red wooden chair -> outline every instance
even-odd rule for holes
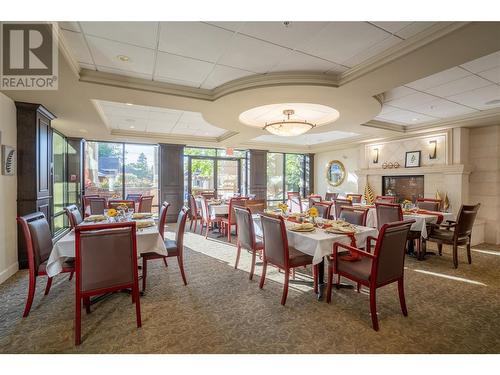
[[[132,200],[109,200],[108,204],[108,208],[111,209],[117,209],[117,207],[121,206],[125,206],[129,209],[134,209],[135,211],[135,202]]]
[[[288,206],[290,212],[296,212],[303,213],[302,201],[301,199],[300,192],[287,192]]]
[[[138,212],[143,213],[150,213],[152,212],[152,208],[154,196],[141,196],[141,198],[139,200]]]
[[[136,306],[136,321],[137,327],[141,327],[140,297],[139,298],[137,255],[136,236],[136,223],[133,222],[79,226],[75,228],[76,254],[75,332],[75,345],[79,345],[81,341],[81,304],[83,299],[88,312],[90,312],[90,297],[130,288],[132,292],[132,301]]]
[[[326,219],[330,219],[331,209],[332,203],[322,202],[314,202],[310,207],[310,208],[315,207],[318,211],[318,217]]]
[[[328,201],[332,201],[336,199],[337,199],[337,198],[339,194],[334,192],[326,192],[325,196],[325,200]]]
[[[235,263],[235,269],[237,269],[240,257],[241,249],[242,248],[252,253],[252,264],[249,279],[252,280],[255,268],[256,255],[258,252],[262,252],[264,246],[262,240],[257,240],[255,234],[251,210],[247,207],[236,207],[234,208],[238,231],[237,232],[237,255]]]
[[[337,285],[341,276],[345,277],[369,288],[370,292],[370,307],[372,322],[372,326],[375,331],[379,330],[376,305],[376,289],[397,281],[402,315],[408,316],[404,293],[404,263],[406,239],[411,225],[415,220],[410,221],[384,224],[380,230],[378,238],[368,237],[365,251],[355,247],[335,242],[333,249],[333,254],[329,259],[327,289],[327,302],[330,304],[333,279],[333,273],[338,274]],[[339,247],[361,256],[360,261],[348,261],[339,256]],[[376,241],[376,246],[373,254],[370,253],[372,239]]]
[[[143,194],[139,193],[130,193],[126,195],[126,200],[131,200],[137,203],[138,203]]]
[[[88,216],[87,211],[87,210],[89,207],[90,202],[89,201],[90,198],[100,198],[100,196],[96,194],[91,194],[87,195],[83,195],[82,198],[82,208],[84,216],[84,217]]]
[[[17,220],[21,227],[26,246],[29,266],[29,281],[28,294],[23,317],[27,317],[30,311],[34,297],[36,286],[37,276],[47,276],[46,267],[53,245],[52,238],[49,226],[44,214],[40,212],[34,213],[18,217]],[[74,258],[66,258],[63,262],[62,273],[70,273],[70,280],[74,271]],[[44,295],[48,295],[52,284],[52,277],[48,277]]]
[[[333,201],[334,207],[335,219],[339,219],[340,215],[341,208],[344,206],[352,207],[353,202],[351,200],[343,199],[334,199]]]
[[[353,204],[354,203],[361,203],[362,199],[362,194],[358,194],[350,193],[345,195],[347,199],[351,198]]]
[[[142,291],[144,292],[146,288],[147,266],[147,261],[154,259],[163,259],[166,266],[167,266],[166,258],[171,257],[177,257],[179,267],[184,284],[187,285],[183,262],[183,241],[186,223],[189,212],[188,208],[183,207],[178,215],[175,240],[164,239],[165,245],[168,255],[162,255],[154,252],[141,254],[142,258]],[[165,202],[162,206],[163,210],[160,212],[159,231],[163,238],[164,229],[167,211],[169,204]]]
[[[396,203],[396,197],[394,196],[376,196],[375,202],[378,203]]]
[[[224,231],[227,231],[227,239],[229,243],[231,240],[231,230],[234,225],[236,228],[236,234],[237,232],[237,225],[236,218],[234,210],[235,206],[244,207],[246,202],[249,199],[246,197],[235,197],[230,199],[229,203],[228,218],[222,217],[221,219]]]
[[[198,224],[198,220],[200,221],[200,225],[202,225],[201,221],[202,219],[200,211],[197,205],[196,200],[193,194],[189,194],[188,202],[188,206],[190,210],[190,230],[191,230],[193,226],[193,221],[194,223],[194,232],[196,232],[197,224]]]
[[[440,211],[440,206],[441,208],[442,201],[438,199],[424,198],[417,198],[416,203],[417,207],[420,209],[431,211]]]
[[[83,221],[82,217],[78,208],[76,205],[71,205],[69,206],[64,208],[65,213],[68,219],[69,225],[70,223],[70,228],[73,229]]]
[[[339,218],[351,224],[363,226],[366,226],[367,215],[369,210],[368,208],[342,206],[340,212]]]
[[[277,267],[285,272],[285,280],[281,302],[284,306],[287,298],[290,272],[296,268],[312,264],[313,257],[303,253],[293,247],[289,246],[287,236],[285,223],[281,216],[267,215],[261,215],[261,220],[264,240],[263,263],[263,268],[259,286],[261,290],[264,285],[267,267],[268,263]],[[314,281],[314,290],[317,290],[318,267],[313,265]]]
[[[201,234],[203,230],[203,226],[206,225],[206,229],[205,238],[207,238],[210,228],[213,228],[214,224],[218,224],[219,230],[220,232],[222,225],[222,217],[216,216],[212,217],[209,210],[208,203],[206,198],[202,196],[201,199],[201,217],[202,219],[201,224],[201,228],[200,232]]]
[[[320,195],[310,195],[308,198],[309,207],[310,207],[316,203],[320,203],[322,200],[322,196]]]

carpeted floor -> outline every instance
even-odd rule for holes
[[[410,257],[406,261],[406,293],[409,315],[406,319],[400,312],[396,284],[380,289],[377,296],[380,325],[380,332],[371,330],[368,295],[364,290],[359,294],[352,290],[334,290],[332,304],[316,301],[310,286],[292,282],[286,306],[280,306],[283,274],[270,267],[264,290],[258,288],[261,267],[257,266],[254,281],[248,281],[250,254],[242,253],[239,270],[234,270],[235,246],[213,237],[206,240],[198,234],[186,233],[185,265],[188,279],[188,287],[182,284],[176,260],[170,260],[168,269],[160,261],[152,262],[148,270],[148,290],[141,300],[143,328],[135,328],[135,311],[128,295],[121,293],[115,294],[95,305],[90,315],[83,314],[82,326],[83,342],[80,347],[73,347],[74,285],[66,276],[56,276],[49,296],[42,296],[46,280],[39,280],[35,299],[29,318],[21,318],[26,296],[28,275],[24,269],[0,286],[0,352],[5,353],[500,353],[500,247],[485,245],[474,247],[472,265],[466,264],[465,251],[461,252],[459,270],[453,270],[449,247],[445,247],[443,257],[431,256],[421,263]],[[310,270],[299,270],[296,280],[311,280]]]

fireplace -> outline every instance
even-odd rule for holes
[[[396,196],[397,202],[401,202],[404,200],[408,200],[415,202],[417,198],[424,198],[424,175],[410,175],[408,176],[382,176],[382,189],[383,195],[392,196]]]

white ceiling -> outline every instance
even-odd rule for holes
[[[336,141],[356,137],[360,135],[360,134],[352,132],[334,131],[328,131],[330,132],[319,133],[313,134],[307,133],[300,136],[292,137],[286,137],[271,135],[262,135],[251,140],[251,141],[270,143],[284,144],[305,145],[313,145],[322,143]]]
[[[251,75],[282,71],[314,71],[326,73],[338,73],[353,67],[433,25],[431,22],[292,22],[287,26],[281,22],[88,22],[59,22],[62,32],[79,64],[83,68],[147,79],[210,89],[232,80]],[[129,56],[129,61],[124,62],[117,59],[119,55]]]
[[[125,103],[121,103],[105,101],[96,101],[102,112],[108,125],[111,129],[164,134],[170,136],[171,135],[217,137],[222,135],[227,131],[213,126],[204,120],[201,114],[197,112],[183,111],[146,106],[130,105]]]
[[[410,126],[477,112],[500,107],[500,66],[500,51],[455,67],[418,80],[392,90],[385,94],[385,101],[381,113],[374,119],[392,123]],[[488,104],[489,101],[498,101]]]

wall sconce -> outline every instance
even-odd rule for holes
[[[373,150],[372,148],[372,158],[373,164],[378,164],[379,158],[379,150],[378,148],[374,148]]]
[[[430,149],[429,155],[429,159],[436,159],[437,157],[437,141],[435,140],[431,140],[433,141],[429,141]]]

